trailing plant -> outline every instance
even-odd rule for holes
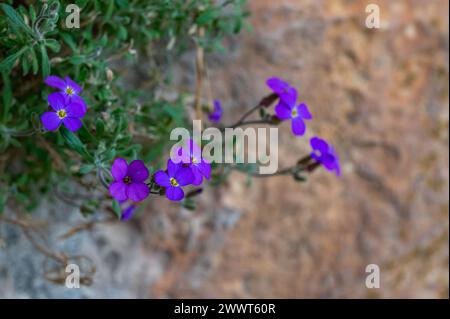
[[[60,191],[72,187],[74,182],[86,186],[86,175],[97,176],[117,157],[140,159],[157,166],[168,143],[167,135],[173,127],[186,124],[186,95],[182,94],[174,100],[169,101],[156,97],[154,90],[144,90],[138,86],[125,88],[125,81],[120,75],[122,60],[131,66],[145,61],[149,66],[150,88],[165,87],[171,80],[165,73],[170,62],[186,50],[198,47],[204,51],[223,50],[220,43],[224,36],[241,31],[247,15],[243,0],[234,0],[217,3],[209,0],[153,0],[149,1],[119,0],[38,1],[8,1],[0,3],[0,89],[2,93],[0,112],[0,213],[7,202],[25,207],[29,212],[37,207],[44,194],[52,194],[56,188]],[[50,75],[74,79],[69,83],[79,83],[83,90],[78,101],[84,103],[83,124],[76,133],[63,129],[49,133],[42,125],[40,117],[49,107],[47,99],[52,89],[43,83]],[[80,28],[67,28],[67,22],[71,13],[65,11],[72,2],[80,8]],[[96,199],[82,205],[82,213],[92,213],[100,204]]]

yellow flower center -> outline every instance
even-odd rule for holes
[[[195,164],[198,162],[196,158],[192,156],[191,161],[194,165]]]
[[[131,184],[131,178],[129,176],[125,176],[127,177],[124,177],[123,182],[126,184]]]
[[[298,111],[296,107],[294,109],[293,107],[291,114],[293,118],[297,117],[298,115]]]
[[[68,86],[65,91],[65,93],[69,95],[73,95],[75,93],[73,89],[69,86]]]
[[[62,119],[66,117],[67,115],[66,111],[64,109],[60,109],[62,110],[57,111],[57,114],[60,119]]]
[[[176,179],[172,177],[171,179],[170,177],[170,182],[172,186],[177,187],[179,186],[179,184]]]

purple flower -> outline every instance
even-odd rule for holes
[[[49,76],[45,79],[44,83],[51,87],[57,88],[61,90],[61,92],[64,96],[64,98],[70,102],[74,102],[80,104],[83,108],[85,114],[87,107],[83,99],[78,95],[82,92],[82,88],[76,83],[67,76],[63,79],[56,76]]]
[[[167,165],[167,172],[160,170],[155,173],[154,178],[155,182],[159,185],[166,188],[166,197],[170,200],[175,201],[179,201],[184,198],[184,192],[181,187],[191,184],[193,182],[194,176],[191,169],[187,167],[184,167],[182,163],[176,164],[169,158]]]
[[[311,157],[324,166],[327,170],[331,171],[335,171],[336,175],[340,176],[341,173],[340,168],[339,158],[334,149],[329,143],[322,139],[317,137],[310,138],[310,144],[313,150]]]
[[[306,128],[304,120],[308,120],[312,119],[312,116],[308,109],[306,104],[302,103],[296,106],[297,96],[297,92],[294,88],[290,88],[287,92],[281,94],[280,100],[278,104],[275,108],[276,116],[282,120],[290,119],[292,120],[291,125],[292,131],[295,135],[302,136],[305,132]]]
[[[126,221],[130,219],[133,215],[135,210],[136,210],[137,206],[133,205],[131,205],[129,206],[123,210],[122,211],[121,219],[122,221]]]
[[[52,131],[58,129],[61,123],[65,125],[68,130],[73,131],[77,131],[82,125],[80,118],[84,116],[83,108],[81,105],[74,102],[70,102],[66,101],[61,93],[56,92],[49,95],[48,98],[48,102],[54,111],[50,111],[46,112],[41,115],[41,121],[46,129]]]
[[[210,178],[211,170],[211,166],[209,162],[202,157],[202,151],[200,147],[191,139],[189,139],[185,147],[180,147],[177,151],[179,158],[184,165],[189,167],[192,171],[194,178],[192,182],[193,185],[197,186],[201,184],[204,176],[207,180]]]
[[[279,78],[273,77],[274,78],[269,78],[266,82],[267,86],[275,93],[279,95],[285,93],[291,88],[289,84]]]
[[[145,199],[149,194],[150,190],[145,181],[149,177],[149,172],[142,160],[133,160],[129,166],[124,158],[116,158],[111,168],[111,172],[114,179],[114,182],[110,184],[109,189],[111,195],[118,201],[124,201],[128,199],[135,202],[139,202]]]
[[[210,121],[215,123],[219,122],[223,114],[223,109],[222,109],[220,101],[216,100],[214,100],[214,111],[208,114],[208,118]]]

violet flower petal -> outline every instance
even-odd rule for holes
[[[184,198],[184,191],[179,187],[175,187],[171,186],[166,189],[166,197],[170,200],[175,201],[179,201]]]
[[[311,157],[324,166],[327,170],[331,171],[335,171],[336,175],[340,176],[341,172],[339,160],[338,156],[331,145],[330,145],[324,140],[317,137],[310,138],[310,144],[313,150]]]
[[[148,186],[144,183],[130,183],[132,184],[128,185],[127,192],[127,198],[135,202],[139,202],[143,200],[147,197],[148,197],[150,191]]]
[[[188,185],[192,183],[194,179],[194,175],[191,169],[186,167],[181,167],[176,173],[174,177],[180,186],[184,186]]]
[[[128,167],[127,162],[125,159],[121,158],[116,158],[111,168],[111,173],[115,181],[122,181],[125,176],[126,176]]]
[[[195,158],[199,163],[201,161],[202,153],[202,151],[199,145],[195,143],[191,138],[188,142],[188,146],[191,158]]]
[[[44,83],[49,86],[52,87],[57,88],[61,90],[64,90],[67,86],[66,82],[62,79],[56,76],[49,76],[45,79]]]
[[[77,95],[72,95],[74,96],[68,97],[68,98],[70,102],[75,103],[81,106],[81,107],[83,111],[83,117],[87,110],[87,106],[85,102],[81,97]]]
[[[294,107],[295,107],[298,95],[297,92],[298,91],[294,88],[290,88],[285,92],[280,94],[280,100],[286,103],[289,108],[291,109]]]
[[[70,103],[66,105],[65,110],[67,114],[68,117],[77,117],[75,118],[83,117],[85,113],[85,111],[82,105],[75,103]]]
[[[170,177],[164,171],[160,170],[154,174],[154,179],[156,183],[157,184],[163,187],[167,187],[171,186],[170,179]]]
[[[207,179],[211,178],[210,177],[211,171],[211,166],[206,160],[202,160],[202,162],[197,165],[197,167],[200,173]]]
[[[184,147],[179,147],[176,151],[176,156],[180,161],[180,163],[189,164],[191,161],[191,157],[189,151]]]
[[[41,121],[45,128],[50,131],[56,130],[60,126],[61,120],[55,112],[46,112],[41,115]]]
[[[281,101],[276,105],[275,110],[275,112],[278,118],[282,120],[285,120],[291,118],[291,114],[292,112],[288,105],[282,101]]]
[[[128,185],[122,182],[113,182],[113,183],[109,185],[109,191],[112,197],[119,201],[122,201],[127,199],[127,191]]]
[[[284,92],[289,89],[290,85],[286,82],[278,78],[274,77],[273,78],[269,78],[266,82],[267,86],[273,91],[278,94],[280,94]]]
[[[131,205],[124,210],[123,209],[121,216],[121,220],[124,221],[128,220],[133,216],[134,212],[135,211],[137,207],[133,205]]]
[[[312,119],[312,116],[306,104],[304,103],[302,103],[297,106],[297,110],[299,114],[303,119],[307,119],[308,120]]]
[[[56,111],[65,108],[66,104],[66,102],[63,94],[59,92],[55,92],[48,95],[47,100],[51,107]]]
[[[195,165],[193,165],[190,167],[193,175],[193,178],[191,184],[195,186],[197,186],[201,184],[203,180],[203,176],[198,169],[199,168]]]
[[[223,110],[220,101],[216,100],[214,100],[214,111],[208,114],[208,118],[211,122],[215,122],[215,123],[219,122],[223,114]]]
[[[183,166],[182,165],[181,163],[175,164],[170,158],[167,163],[167,169],[169,177],[174,177],[179,169]]]
[[[82,124],[81,120],[79,118],[73,117],[66,117],[62,119],[63,124],[65,125],[67,129],[73,132],[78,130],[81,128]]]
[[[291,127],[294,134],[298,136],[302,136],[305,132],[306,131],[306,127],[302,118],[301,117],[297,117],[292,119]]]
[[[127,171],[127,175],[131,178],[132,182],[144,182],[149,176],[149,172],[147,168],[142,160],[133,160],[128,167]]]
[[[329,146],[328,145],[324,140],[317,137],[313,137],[310,139],[310,143],[311,147],[315,150],[319,150],[322,154],[323,153],[329,152],[328,151]]]

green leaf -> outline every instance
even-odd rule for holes
[[[39,65],[35,50],[34,49],[32,46],[29,51],[30,51],[31,60],[33,72],[34,76],[35,75],[38,73],[39,69]]]
[[[21,16],[16,12],[14,8],[7,4],[2,3],[0,6],[5,13],[13,24],[21,28],[26,32],[34,38],[34,34],[31,28],[26,24]]]
[[[112,160],[112,159],[116,157],[116,153],[117,153],[115,148],[113,148],[109,150],[103,155],[104,161],[108,161],[107,162]]]
[[[114,10],[114,2],[115,1],[111,0],[109,1],[109,5],[106,12],[104,19],[105,21],[109,21],[111,18],[112,14]]]
[[[86,127],[84,124],[79,130],[78,133],[80,137],[81,138],[86,141],[93,142],[95,142],[96,144],[97,141],[96,137],[92,135]]]
[[[91,162],[93,162],[93,157],[87,150],[78,137],[72,132],[63,128],[63,129],[60,130],[61,134],[68,146],[79,154],[84,158]]]
[[[3,111],[2,117],[3,115],[3,121],[6,121],[6,118],[10,108],[12,100],[12,92],[11,83],[9,75],[5,72],[2,72],[2,77],[4,85],[3,86],[3,102],[4,106]]]
[[[30,64],[29,61],[28,56],[24,56],[21,60],[22,62],[22,66],[23,74],[25,77],[28,73],[30,68]]]
[[[75,55],[69,58],[69,62],[73,64],[74,65],[79,65],[85,62],[86,61],[86,57],[83,55]]]
[[[33,24],[36,20],[36,12],[33,5],[30,5],[29,8],[29,15],[31,20],[31,24]]]
[[[293,176],[294,180],[298,182],[306,182],[307,180],[307,178],[303,175],[301,175],[301,171],[300,170],[295,172],[294,172],[292,176]]]
[[[211,9],[203,11],[200,15],[199,15],[195,21],[196,24],[200,26],[205,25],[211,22],[215,17],[217,13],[214,9]]]
[[[118,219],[121,219],[122,212],[121,211],[120,204],[117,202],[119,201],[113,200],[112,207],[113,210]]]
[[[82,174],[86,174],[91,172],[95,167],[95,165],[91,164],[85,164],[87,165],[83,165],[79,170],[78,173]]]
[[[184,208],[192,211],[196,209],[196,204],[194,200],[190,198],[186,198],[181,202],[181,206]]]
[[[127,0],[116,0],[116,2],[119,8],[122,9],[129,7],[129,4]]]
[[[44,44],[41,44],[40,46],[41,58],[41,62],[42,74],[44,79],[50,75],[50,65],[46,49]]]
[[[77,50],[77,46],[71,35],[67,33],[60,32],[60,34],[59,34],[64,41],[72,50],[72,51],[76,52]]]
[[[45,45],[50,48],[51,51],[52,49],[52,52],[57,53],[60,51],[61,47],[60,43],[57,41],[53,39],[48,39],[46,40],[45,41]]]
[[[98,138],[102,136],[104,134],[105,128],[104,121],[102,119],[98,118],[97,119],[95,123],[96,127],[96,135]]]
[[[0,62],[0,72],[7,71],[9,71],[14,65],[16,61],[29,47],[27,46],[25,46],[18,51],[10,55]]]

